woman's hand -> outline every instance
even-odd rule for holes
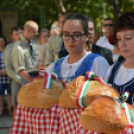
[[[6,71],[1,71],[0,69],[0,74],[4,75],[2,76],[7,76],[7,75]]]

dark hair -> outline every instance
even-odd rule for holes
[[[16,31],[20,30],[19,29],[19,27],[17,26],[13,26],[11,30],[11,32]]]
[[[38,37],[39,39],[40,37],[43,32],[47,32],[49,37],[50,37],[50,33],[49,30],[45,29],[43,29],[39,32]]]
[[[109,20],[113,21],[113,19],[109,18],[105,18],[103,21],[103,22]]]
[[[92,22],[94,25],[94,30],[95,28],[95,24],[93,19],[89,17],[87,17],[87,20],[88,22]]]
[[[123,14],[117,19],[117,20],[114,25],[114,37],[116,44],[117,42],[116,33],[123,30],[134,30],[134,12],[128,12]]]
[[[88,25],[88,21],[87,17],[81,14],[69,14],[65,19],[63,23],[63,27],[64,25],[64,23],[68,20],[79,20],[82,26],[85,33],[86,34],[88,34],[88,29],[89,31]],[[86,42],[87,46],[89,46],[90,45],[89,40]]]
[[[20,30],[24,30],[24,28],[23,27],[19,27]]]
[[[94,29],[96,32],[95,28],[95,24],[93,19],[89,17],[87,17],[87,21],[90,22],[92,22],[94,26]],[[89,52],[91,50],[89,41],[87,41],[87,46]],[[89,26],[88,29],[89,31]]]
[[[69,14],[65,19],[63,23],[64,26],[64,23],[68,20],[79,20],[80,21],[82,26],[83,26],[83,29],[85,33],[88,33],[88,22],[87,17],[81,14],[75,14],[71,13],[73,14]]]
[[[5,48],[7,45],[7,41],[5,37],[1,35],[0,34],[0,38],[2,38],[3,39],[5,43]]]
[[[88,17],[87,18],[88,23],[89,21],[93,23],[94,25],[94,20],[92,18]]]

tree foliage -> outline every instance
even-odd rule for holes
[[[53,21],[57,20],[58,12],[62,12],[66,10],[69,13],[79,13],[92,17],[96,23],[99,28],[101,27],[101,20],[105,17],[110,17],[116,19],[118,14],[125,12],[132,11],[133,11],[134,7],[134,0],[0,0],[0,3],[1,7],[9,7],[18,8],[18,24],[19,26],[23,26],[26,20],[33,20],[40,24],[40,27],[44,27],[45,26],[49,29]],[[43,19],[46,19],[47,20],[43,23],[47,24],[43,26],[41,22],[45,20]],[[43,17],[44,15],[46,17],[44,18]],[[115,5],[116,3],[116,7]]]

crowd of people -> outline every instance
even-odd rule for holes
[[[9,115],[12,115],[12,105],[13,107],[13,115],[14,115],[18,104],[17,97],[19,90],[22,86],[28,82],[32,81],[33,78],[39,75],[39,69],[45,69],[49,74],[53,71],[59,74],[60,78],[65,82],[68,83],[80,75],[84,75],[88,71],[93,71],[104,79],[109,83],[116,89],[118,90],[121,95],[126,91],[130,92],[130,96],[127,102],[133,105],[134,99],[133,82],[134,84],[134,59],[134,12],[122,14],[115,23],[111,18],[107,18],[103,20],[103,27],[105,34],[103,37],[99,38],[95,28],[95,24],[92,18],[85,16],[81,14],[71,14],[63,13],[59,15],[57,23],[53,23],[50,31],[46,29],[42,29],[38,35],[38,24],[35,22],[30,20],[24,23],[24,29],[16,26],[12,28],[12,43],[7,45],[6,39],[2,36],[0,36],[0,102],[0,115],[4,114],[3,113],[3,98],[6,88],[7,92],[7,99]],[[112,32],[115,40],[113,44],[110,44],[109,37]]]

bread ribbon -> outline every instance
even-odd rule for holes
[[[106,82],[98,75],[93,72],[90,71],[86,73],[86,76],[90,79],[95,80],[103,84],[103,85],[107,85],[107,86],[111,87],[111,84],[110,84]]]
[[[36,78],[44,77],[44,82],[43,89],[50,88],[48,89],[52,89],[52,79],[55,79],[57,83],[59,83],[62,87],[64,89],[62,84],[59,80],[58,82],[58,76],[59,78],[58,74],[57,74],[54,72],[50,73],[52,74],[48,74],[48,72],[47,72],[43,69],[40,69],[39,72],[39,76],[35,77]]]
[[[131,108],[124,102],[128,99],[129,95],[129,92],[125,92],[121,97],[117,98],[119,101],[121,105],[127,121],[128,126],[127,124],[127,126],[123,131],[121,134],[134,134],[134,118]]]
[[[86,108],[86,106],[84,102],[86,94],[88,90],[88,88],[91,82],[91,80],[95,80],[100,82],[104,85],[106,85],[111,86],[111,85],[105,82],[101,77],[97,75],[93,72],[90,71],[86,73],[86,76],[89,77],[85,79],[80,86],[80,87],[77,94],[76,101],[76,105],[80,108]]]

